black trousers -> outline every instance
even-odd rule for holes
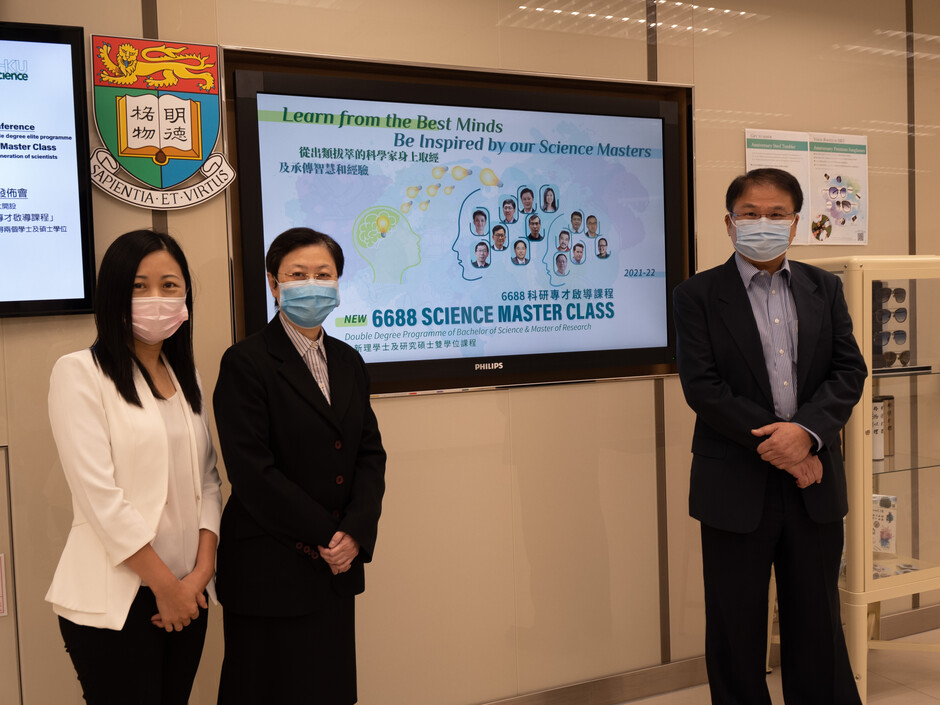
[[[314,613],[294,616],[258,616],[237,614],[230,609],[223,609],[225,651],[218,698],[218,705],[258,705],[265,703],[280,705],[351,705],[357,701],[354,597],[335,596]]]
[[[151,617],[158,612],[154,595],[148,587],[141,587],[133,603],[123,628],[119,631],[78,625],[64,618],[59,618],[60,629],[83,690],[84,699],[90,705],[187,705],[203,649],[208,621],[207,610],[200,609],[199,617],[179,632],[168,632],[151,624]]]
[[[783,692],[786,705],[861,705],[849,661],[842,628],[837,580],[843,544],[843,522],[817,524],[809,518],[794,479],[784,471],[770,468],[763,515],[758,530],[745,535],[728,532],[701,525],[706,612],[706,663],[713,705],[771,705],[765,670],[769,576],[773,564],[777,586]]]

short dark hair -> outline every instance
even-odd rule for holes
[[[167,251],[178,264],[182,272],[186,289],[186,301],[189,317],[172,336],[163,341],[162,351],[176,376],[184,396],[195,413],[200,413],[202,406],[202,395],[197,381],[192,344],[193,304],[191,279],[186,258],[177,242],[167,234],[150,230],[135,230],[119,236],[110,246],[103,257],[98,275],[94,307],[97,336],[91,350],[97,365],[113,383],[124,400],[138,407],[142,406],[134,380],[134,368],[139,369],[155,397],[162,398],[148,373],[135,354],[132,321],[132,302],[135,279],[140,263],[147,255],[160,251]]]
[[[512,198],[506,198],[502,203],[503,207],[504,206],[508,204],[514,207],[515,209],[515,200]]]
[[[534,220],[538,220],[540,223],[540,216],[537,214],[533,214],[529,216],[528,222],[530,222]]]
[[[580,247],[583,251],[584,247],[584,244],[581,242],[576,242],[572,249],[576,249]]]
[[[344,256],[340,245],[330,236],[307,227],[296,227],[287,230],[277,236],[268,249],[265,261],[267,272],[277,279],[277,274],[284,257],[299,248],[314,245],[324,246],[330,254],[335,264],[338,276],[342,276],[344,265]]]
[[[567,256],[563,253],[560,253],[556,255],[556,263],[561,260],[567,260]]]
[[[499,230],[500,231],[505,235],[506,233],[506,228],[502,225],[498,225],[492,228],[492,234],[495,236]]]
[[[473,212],[473,216],[471,216],[475,219],[477,215],[480,215],[486,218],[486,214],[483,210],[479,209],[478,209]]]
[[[479,242],[475,247],[475,251],[477,251],[480,247],[484,247],[488,252],[489,248],[489,247],[487,243],[483,242]]]
[[[757,185],[766,185],[773,186],[788,193],[791,197],[794,204],[794,211],[799,212],[802,208],[804,195],[801,187],[797,178],[788,172],[777,168],[759,168],[750,171],[735,178],[728,187],[726,194],[726,209],[729,213],[733,213],[734,205],[747,188]]]
[[[527,188],[523,188],[520,192],[520,198],[526,193],[530,193],[528,194],[534,197],[534,193],[531,188],[525,187]]]
[[[573,217],[576,215],[580,217],[583,217],[583,215],[580,210],[576,210],[572,212],[571,217]]]
[[[521,243],[527,250],[527,244],[525,240],[520,239],[516,241],[515,241],[513,245],[514,250],[516,246]]]

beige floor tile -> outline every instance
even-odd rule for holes
[[[881,700],[875,701],[875,697],[881,698],[881,693],[873,683],[877,676],[906,688],[910,692],[915,692],[931,698],[928,702],[940,702],[940,654],[933,652],[902,652],[877,650],[869,652],[869,683],[870,705],[882,705]],[[940,631],[933,631],[900,639],[906,642],[935,644],[940,643]]]
[[[927,652],[871,651],[869,655],[869,695],[867,705],[937,705],[940,701],[940,654]],[[631,701],[629,705],[710,705],[710,700],[707,686],[699,686],[657,696]],[[775,669],[768,677],[768,685],[774,705],[784,705],[781,686],[779,669]],[[940,630],[902,639],[903,641],[927,643],[940,643]]]
[[[936,705],[940,700],[924,693],[911,688],[905,684],[880,675],[870,672],[869,677],[868,705]]]
[[[704,705],[710,700],[707,686],[700,686],[681,690],[657,696],[631,701],[629,705],[647,704],[654,705]]]

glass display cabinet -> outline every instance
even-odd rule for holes
[[[877,606],[884,600],[921,594],[940,589],[940,399],[940,256],[864,256],[815,260],[810,263],[841,275],[855,334],[870,370],[861,399],[844,431],[844,446],[850,510],[846,519],[844,571],[840,583],[849,654],[863,703],[867,701],[868,649],[884,649],[940,651],[940,646],[880,640]],[[936,596],[924,595],[927,600],[940,601]]]

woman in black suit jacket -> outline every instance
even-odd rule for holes
[[[272,702],[284,705],[313,702],[343,705],[356,703],[354,596],[364,590],[364,564],[372,559],[384,490],[385,453],[369,396],[369,380],[361,356],[346,344],[325,335],[320,325],[338,303],[337,282],[344,264],[341,247],[328,236],[303,227],[283,232],[270,246],[266,260],[269,285],[279,304],[279,314],[260,332],[232,346],[224,355],[213,400],[223,458],[233,490],[222,517],[217,573],[218,594],[224,608],[225,653],[219,695],[219,704]]]

